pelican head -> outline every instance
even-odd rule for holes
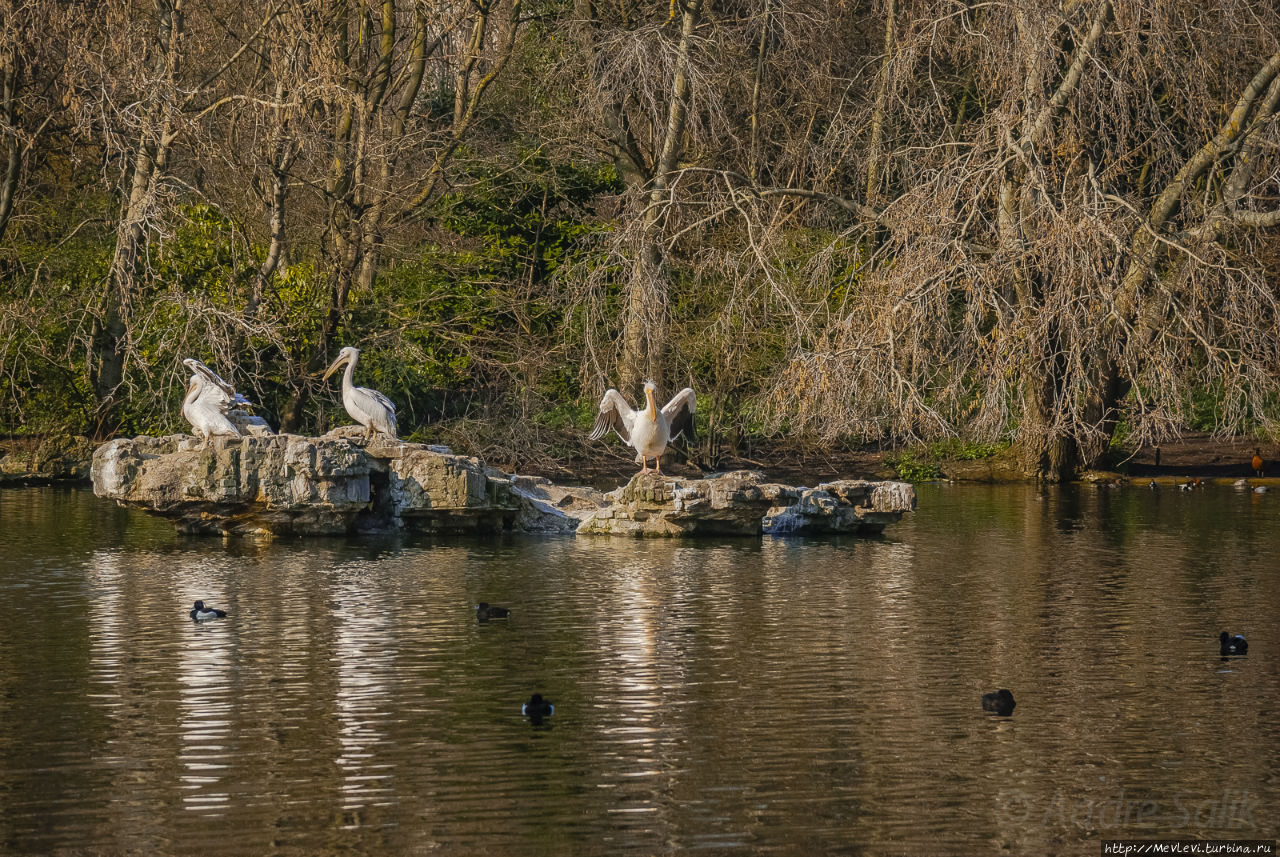
[[[194,372],[199,370],[197,368],[201,363],[193,358],[185,358],[181,362]]]
[[[354,347],[348,346],[341,349],[337,357],[323,375],[323,379],[327,379],[342,365],[347,362],[355,362],[359,354],[359,350]]]
[[[657,389],[656,383],[651,380],[647,380],[644,385],[644,391],[647,402],[647,411],[651,420],[657,422],[658,406],[655,400],[655,396]]]

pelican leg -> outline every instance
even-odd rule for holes
[[[660,464],[660,455],[655,458],[655,472],[659,475],[661,475]]]
[[[642,468],[640,473],[647,473],[648,471],[647,458],[643,456],[641,457],[642,463]]]

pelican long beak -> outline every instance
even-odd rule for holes
[[[342,365],[347,361],[348,357],[345,354],[338,357],[325,372],[321,380],[326,380]]]
[[[646,387],[645,391],[648,409],[651,421],[657,422],[658,410],[657,405],[654,398],[654,394],[652,389]]]

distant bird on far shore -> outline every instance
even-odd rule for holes
[[[1248,643],[1245,637],[1241,635],[1229,636],[1227,631],[1222,631],[1220,635],[1220,655],[1224,656],[1233,655],[1243,655],[1247,654],[1248,648]]]
[[[203,600],[195,600],[193,608],[189,613],[191,619],[198,622],[218,618],[226,618],[226,611],[205,606]]]
[[[486,602],[480,602],[475,608],[478,622],[483,623],[487,622],[491,618],[508,618],[511,611],[507,608],[490,604]]]
[[[1251,461],[1251,465],[1257,476],[1262,478],[1263,474],[1264,461],[1260,454],[1260,449],[1256,449]]]
[[[984,711],[992,712],[999,716],[1010,716],[1016,704],[1012,694],[1008,689],[1001,689],[994,692],[985,693],[982,697],[982,706]]]

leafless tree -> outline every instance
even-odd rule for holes
[[[1013,436],[1028,472],[1059,479],[1097,461],[1122,418],[1138,440],[1163,437],[1184,423],[1193,387],[1222,390],[1220,426],[1237,428],[1247,415],[1273,428],[1265,403],[1275,392],[1276,301],[1254,257],[1259,231],[1276,223],[1277,17],[1273,6],[1245,3],[1207,10],[1195,4],[1125,4],[1100,1],[967,8],[946,4],[913,7],[894,67],[901,128],[895,158],[897,196],[877,215],[889,234],[812,342],[797,341],[768,401],[772,418],[828,435],[934,437],[963,432],[988,437]]]
[[[313,36],[299,80],[285,84],[293,101],[307,106],[291,119],[301,151],[277,171],[315,196],[324,213],[320,247],[328,274],[328,303],[318,340],[298,368],[294,393],[281,418],[290,429],[300,424],[314,373],[322,364],[344,317],[352,291],[370,289],[379,270],[389,229],[403,231],[441,190],[449,162],[483,115],[482,102],[511,59],[521,28],[522,0],[481,0],[474,2],[419,2],[406,8],[392,0],[374,4],[301,0],[291,10],[293,32]],[[452,110],[444,115],[421,97],[425,87],[440,94],[451,92]]]

